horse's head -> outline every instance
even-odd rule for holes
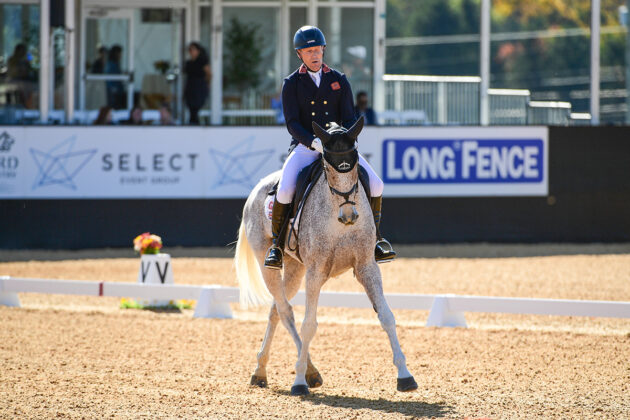
[[[326,162],[338,173],[347,173],[356,168],[358,160],[358,153],[356,143],[364,124],[364,120],[362,115],[349,130],[333,122],[328,130],[325,130],[313,121],[312,124],[315,135],[321,139],[324,149],[323,155]]]
[[[340,205],[338,220],[342,223],[348,225],[354,224],[359,215],[356,210],[354,201],[350,201],[350,197],[356,195],[358,188],[358,161],[357,138],[363,127],[364,120],[361,116],[349,130],[332,122],[329,129],[325,130],[314,121],[312,124],[315,135],[321,139],[323,146],[324,171],[329,188],[333,194],[343,197],[345,201]]]

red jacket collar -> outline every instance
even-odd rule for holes
[[[307,72],[307,67],[304,65],[306,64],[302,64],[299,69],[299,73],[302,74],[308,73]],[[322,65],[322,72],[325,73],[329,73],[331,70],[324,62]]]

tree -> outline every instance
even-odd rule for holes
[[[261,25],[241,23],[237,18],[232,18],[228,29],[225,33],[225,47],[227,52],[224,56],[224,68],[225,82],[227,87],[234,87],[241,95],[249,88],[256,88],[260,83],[260,75],[257,69],[261,61],[262,56],[261,51],[262,46],[261,37],[257,34]]]

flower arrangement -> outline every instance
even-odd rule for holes
[[[168,61],[164,60],[159,60],[154,62],[154,66],[156,70],[160,72],[161,74],[165,74],[169,69],[170,68],[170,64]]]
[[[146,232],[137,236],[133,241],[134,246],[134,250],[142,255],[147,254],[159,254],[160,250],[163,246],[161,237],[150,233]]]
[[[143,309],[164,310],[166,311],[171,310],[175,310],[194,309],[195,305],[195,300],[170,300],[167,306],[156,306],[146,305],[142,303],[142,301],[129,298],[121,298],[119,307],[122,309]]]

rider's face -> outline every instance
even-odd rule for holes
[[[309,69],[313,71],[319,71],[322,65],[323,61],[324,46],[315,46],[301,49],[297,51],[298,55]]]

